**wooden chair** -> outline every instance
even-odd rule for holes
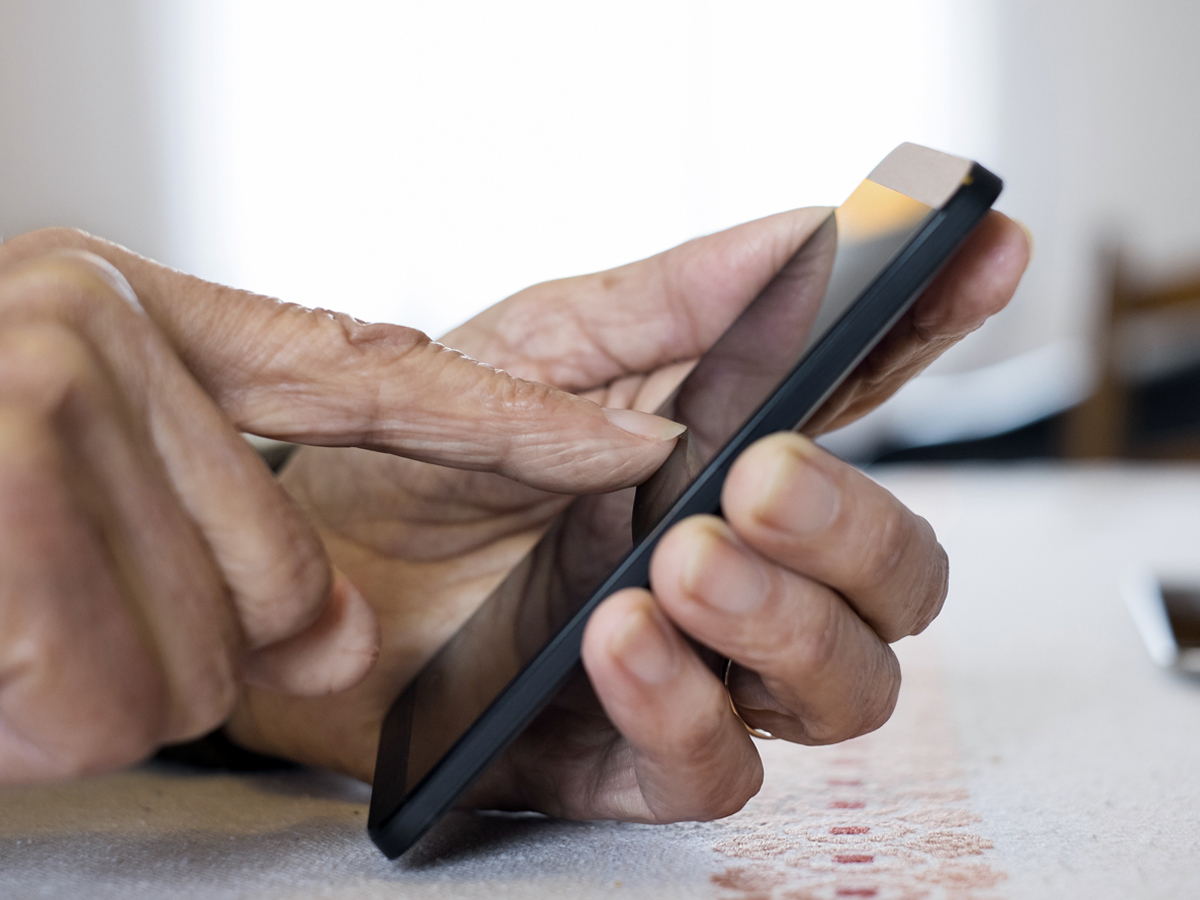
[[[1065,415],[1063,455],[1070,458],[1200,459],[1200,397],[1197,401],[1196,427],[1170,433],[1150,434],[1138,428],[1139,408],[1146,391],[1130,373],[1130,336],[1137,330],[1146,331],[1146,326],[1173,330],[1178,334],[1195,335],[1197,360],[1200,364],[1200,277],[1165,280],[1155,283],[1133,277],[1117,252],[1107,256],[1110,275],[1109,302],[1095,340],[1096,359],[1100,369],[1098,387],[1090,397]],[[1200,368],[1196,369],[1197,385],[1200,389]]]

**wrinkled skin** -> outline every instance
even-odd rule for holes
[[[923,630],[939,611],[947,589],[948,562],[929,525],[864,476],[798,435],[778,434],[757,443],[736,462],[723,492],[726,520],[700,516],[676,525],[653,555],[651,591],[626,590],[606,600],[589,621],[583,648],[586,675],[570,685],[465,800],[471,806],[541,810],[558,816],[660,822],[723,816],[741,807],[761,785],[762,764],[720,681],[684,635],[734,660],[731,693],[745,721],[790,741],[827,744],[870,731],[886,721],[895,704],[901,673],[888,643]],[[235,738],[257,749],[346,771],[370,781],[381,717],[400,689],[531,546],[566,500],[492,474],[463,472],[358,450],[304,448],[295,455],[280,480],[314,523],[334,563],[358,586],[379,615],[383,637],[379,663],[363,682],[348,692],[318,699],[296,699],[250,687],[228,729]],[[451,346],[519,376],[575,392],[606,406],[653,410],[681,364],[703,352],[821,221],[824,210],[799,210],[740,226],[618,270],[534,286],[487,311],[443,339]],[[993,212],[919,301],[807,427],[811,435],[837,428],[873,408],[1008,301],[1029,258],[1026,237],[1014,223]]]
[[[350,581],[333,570],[317,533],[239,434],[239,430],[317,443],[365,446],[447,464],[502,473],[542,489],[604,491],[646,478],[669,453],[680,426],[648,415],[603,409],[589,401],[493,370],[404,327],[364,324],[345,316],[308,310],[190,278],[74,230],[34,232],[0,245],[0,783],[57,779],[129,765],[161,745],[203,734],[228,719],[246,683],[289,696],[335,693],[361,681],[375,660],[380,640],[375,612]]]
[[[246,746],[370,778],[381,717],[402,686],[524,553],[571,495],[638,485],[671,453],[678,427],[636,410],[652,410],[682,365],[702,353],[828,213],[801,209],[741,226],[617,270],[536,286],[485,312],[444,339],[466,357],[413,331],[290,306],[189,278],[77,231],[40,231],[0,244],[0,782],[38,781],[114,769],[221,724]],[[879,726],[893,709],[900,673],[887,643],[926,627],[946,596],[947,561],[928,524],[862,475],[795,434],[759,441],[736,462],[722,495],[726,521],[697,516],[673,528],[653,555],[651,591],[621,591],[596,610],[584,638],[584,677],[570,686],[467,799],[477,805],[655,822],[718,816],[738,809],[759,786],[762,765],[721,684],[684,635],[734,660],[731,692],[746,721],[798,743],[834,742]],[[1028,259],[1028,243],[1017,225],[993,213],[909,313],[812,421],[815,434],[865,413],[1008,301]],[[239,430],[316,445],[299,450],[277,483],[238,436]]]

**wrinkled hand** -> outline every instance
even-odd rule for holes
[[[562,816],[659,822],[720,816],[738,809],[757,790],[763,773],[755,747],[730,707],[725,689],[684,635],[735,660],[729,689],[745,721],[791,741],[819,744],[848,738],[882,725],[894,706],[901,675],[888,643],[923,629],[939,611],[947,586],[947,560],[929,525],[875,483],[798,435],[779,433],[755,444],[736,462],[722,494],[726,520],[700,516],[680,523],[663,539],[652,560],[652,590],[625,590],[604,601],[589,621],[582,654],[588,678],[571,683],[466,799],[474,806],[535,809]],[[315,523],[331,557],[373,604],[383,632],[379,664],[361,684],[342,694],[307,701],[250,688],[227,730],[250,747],[371,778],[381,717],[404,685],[531,546],[567,499],[493,475],[461,472],[361,451],[305,448],[294,456],[281,481]],[[478,316],[444,339],[473,357],[616,408],[653,409],[685,363],[702,353],[822,221],[826,210],[801,210],[753,222],[616,270],[534,286]],[[1014,223],[993,212],[910,311],[812,421],[813,433],[839,427],[880,403],[945,349],[1006,305],[1028,260],[1026,237]]]
[[[127,765],[167,743],[203,734],[228,719],[245,683],[278,695],[322,695],[346,689],[363,678],[375,659],[380,635],[374,612],[349,580],[333,571],[317,533],[240,435],[238,430],[319,444],[353,444],[500,475],[546,490],[608,490],[640,481],[667,457],[679,428],[654,416],[604,411],[592,402],[499,372],[401,327],[363,324],[346,316],[307,310],[189,278],[78,232],[49,229],[0,244],[0,783],[60,778]]]

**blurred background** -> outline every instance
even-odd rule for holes
[[[7,237],[47,224],[76,225],[200,276],[307,304],[418,327],[436,336],[515,290],[537,281],[614,266],[745,220],[795,206],[838,203],[891,147],[907,139],[980,160],[1008,182],[998,207],[1025,222],[1037,237],[1034,261],[1013,305],[868,419],[830,438],[831,447],[853,460],[1194,454],[1200,429],[1200,184],[1195,163],[1200,143],[1200,5],[1188,0],[929,0],[819,3],[794,0],[651,0],[579,4],[532,0],[440,3],[280,0],[0,0],[0,234]]]

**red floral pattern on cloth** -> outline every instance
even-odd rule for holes
[[[836,746],[801,748],[781,743],[759,743],[767,771],[764,789],[740,814],[726,821],[713,850],[726,864],[711,880],[726,900],[830,900],[851,897],[900,900],[994,900],[1007,877],[993,861],[995,853],[966,787],[958,740],[938,669],[923,659],[906,665],[901,700],[891,721],[878,732]]]

